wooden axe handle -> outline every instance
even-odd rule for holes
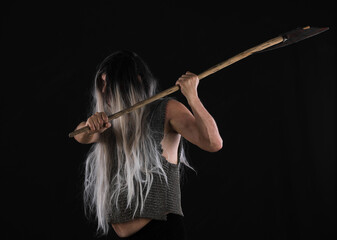
[[[254,53],[258,52],[275,45],[283,42],[283,36],[278,36],[263,43],[249,49],[230,58],[210,68],[203,72],[198,75],[199,80],[200,80],[226,67],[247,57]],[[163,91],[147,99],[137,103],[130,107],[108,116],[108,120],[110,121],[119,117],[125,114],[133,111],[155,101],[161,98],[171,94],[179,90],[179,86],[176,85]],[[90,128],[87,126],[76,130],[70,133],[68,137],[73,137],[78,134],[85,132],[87,132]]]

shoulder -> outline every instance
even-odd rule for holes
[[[176,107],[185,106],[184,104],[175,99],[171,98],[172,99],[168,99],[167,106],[170,107]]]
[[[186,106],[182,103],[173,98],[163,98],[165,99],[161,99],[154,107],[154,110],[153,114],[151,118],[151,123],[156,129],[156,126],[162,126],[163,122],[168,129],[174,129],[174,131],[176,131],[176,127],[174,126],[178,125],[182,127],[188,127],[187,125],[191,124],[194,118],[192,114]]]
[[[182,103],[174,99],[169,99],[166,106],[166,119],[170,121],[171,120],[187,114],[189,115],[191,114],[187,107]]]
[[[182,103],[174,99],[172,99],[168,101],[166,109],[166,122],[168,122],[172,129],[173,129],[179,133],[178,128],[182,127],[184,128],[188,128],[192,126],[187,126],[193,124],[194,117],[193,115],[187,107]]]
[[[151,112],[149,116],[149,121],[152,127],[156,128],[163,125],[164,121],[166,123],[171,117],[171,115],[176,111],[173,109],[176,109],[178,104],[182,104],[176,100],[172,98],[162,98],[157,101],[151,104],[150,106],[150,110]]]
[[[183,112],[189,111],[185,106],[184,104],[180,102],[173,98],[164,98],[160,100],[159,100],[152,108],[155,113],[160,116],[164,117],[165,119],[169,119],[178,113]]]
[[[174,115],[175,113],[183,111],[183,112],[187,110],[188,111],[189,111],[186,106],[182,103],[174,99],[169,99],[167,103],[166,110],[168,115],[169,114]]]

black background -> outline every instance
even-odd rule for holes
[[[97,65],[111,52],[121,49],[128,49],[136,52],[147,62],[160,83],[162,90],[172,86],[178,77],[187,70],[198,73],[234,55],[287,31],[303,26],[330,27],[329,31],[288,47],[252,56],[202,80],[199,86],[199,97],[216,120],[224,142],[224,148],[216,153],[205,152],[192,145],[188,146],[190,161],[198,174],[188,170],[183,181],[182,197],[186,228],[190,239],[334,239],[336,235],[336,2],[328,1],[255,2],[196,1],[102,1],[74,2],[46,1],[38,3],[13,1],[1,9],[2,22],[1,31],[2,80],[1,85],[2,118],[1,145],[2,217],[5,223],[1,239],[95,239],[96,224],[84,217],[82,200],[83,164],[89,146],[79,144],[68,138],[68,133],[87,117],[92,83]],[[187,104],[180,93],[174,93],[175,98]]]

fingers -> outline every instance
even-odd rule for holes
[[[182,86],[180,85],[184,82],[192,81],[196,84],[198,84],[199,80],[198,76],[195,74],[191,72],[187,71],[185,74],[181,75],[177,81],[176,80],[176,85]]]
[[[89,126],[90,130],[93,131],[101,131],[105,130],[110,127],[111,127],[111,123],[108,122],[108,116],[103,112],[96,112],[96,113],[87,119],[86,125]]]
[[[176,85],[178,85],[182,94],[188,99],[186,100],[192,100],[198,97],[197,88],[199,83],[199,79],[197,75],[191,72],[188,71],[180,77],[179,78],[176,82]]]
[[[87,126],[89,126],[90,130],[95,131],[95,125],[92,118],[89,118],[86,123]]]

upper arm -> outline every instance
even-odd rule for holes
[[[200,143],[199,134],[197,130],[197,126],[195,122],[195,119],[193,115],[186,106],[178,101],[174,100],[170,100],[167,105],[167,111],[166,116],[168,120],[170,126],[172,130],[178,133],[184,137],[185,139],[194,144],[200,147]]]

